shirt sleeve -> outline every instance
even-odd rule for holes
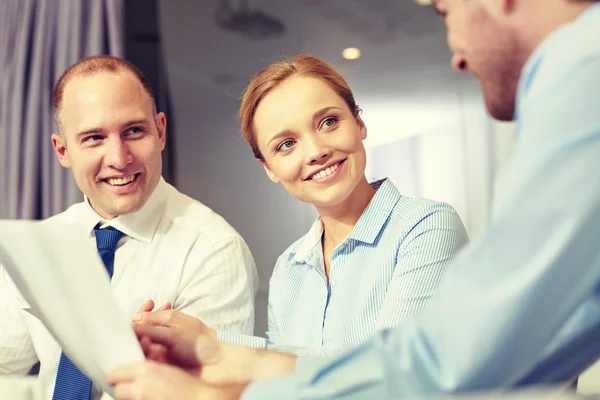
[[[253,334],[254,324],[254,307],[258,278],[255,264],[249,249],[243,239],[236,237],[221,240],[208,248],[201,243],[194,246],[191,250],[185,265],[180,293],[175,302],[174,308],[199,319],[208,326],[216,330],[220,330],[248,335]]]
[[[588,58],[562,77],[551,82],[542,91],[539,87],[520,108],[519,128],[523,138],[515,155],[500,177],[494,215],[487,233],[464,250],[449,267],[439,291],[422,313],[394,330],[383,331],[353,350],[328,360],[305,359],[303,363],[309,374],[294,373],[276,380],[255,383],[249,387],[244,400],[259,399],[264,392],[275,398],[322,399],[389,398],[458,393],[502,387],[514,387],[522,384],[563,382],[576,376],[600,356],[600,346],[597,338],[600,331],[600,256],[598,242],[598,227],[600,223],[600,121],[597,107],[600,102],[600,58]],[[573,320],[586,307],[589,318]]]
[[[31,339],[28,327],[22,316],[23,308],[19,298],[17,296],[18,290],[2,266],[0,264],[0,375],[26,375],[38,361],[37,355]]]
[[[407,319],[419,313],[437,290],[448,265],[450,261],[456,254],[468,241],[468,236],[460,217],[452,207],[444,203],[435,203],[434,207],[429,207],[424,214],[420,213],[416,222],[399,251],[393,277],[388,287],[386,296],[378,320],[378,329],[388,329],[399,325]]]

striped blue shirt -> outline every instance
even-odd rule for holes
[[[270,282],[267,339],[219,331],[219,340],[250,347],[269,348],[301,354],[331,355],[356,346],[377,331],[396,326],[421,310],[426,302],[435,293],[449,260],[469,239],[458,214],[447,204],[424,199],[401,196],[390,180],[386,180],[381,185],[348,237],[333,250],[329,283],[325,274],[321,239],[324,229],[319,218],[307,234],[290,246],[277,260]]]

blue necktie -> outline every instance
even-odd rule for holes
[[[53,396],[53,400],[89,400],[91,395],[91,382],[71,361],[63,351],[60,359],[54,392]],[[98,224],[95,228],[95,233],[98,252],[103,262],[110,277],[113,275],[115,250],[118,242],[124,234],[121,232],[111,227],[100,229]]]

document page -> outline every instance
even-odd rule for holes
[[[92,241],[87,240],[82,232],[69,229],[57,229],[53,226],[33,221],[0,220],[0,262],[6,270],[31,308],[30,312],[42,322],[74,363],[100,388],[111,395],[113,391],[106,382],[105,374],[118,365],[142,361],[144,356],[130,322],[130,318],[122,312],[111,290],[109,278],[102,261]]]

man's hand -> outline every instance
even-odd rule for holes
[[[107,382],[115,387],[115,400],[143,400],[176,399],[181,400],[198,399],[233,400],[239,399],[246,385],[242,384],[222,386],[221,387],[213,386],[200,382],[198,378],[174,367],[150,361],[142,363],[122,366],[118,367],[107,375]]]
[[[294,356],[274,352],[270,352],[223,343],[210,336],[191,333],[184,329],[173,327],[140,325],[134,327],[139,337],[144,351],[149,359],[167,363],[178,367],[210,384],[216,385],[245,384],[253,380],[267,378],[284,374],[293,371],[295,364]]]

